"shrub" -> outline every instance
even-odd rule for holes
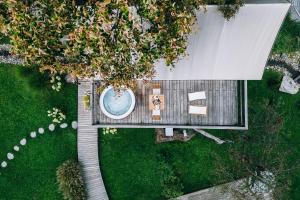
[[[267,81],[267,86],[272,89],[278,89],[280,87],[282,76],[277,74],[276,75],[276,76],[269,77],[269,79]]]
[[[59,184],[59,190],[63,193],[64,199],[69,200],[85,200],[86,198],[83,181],[80,172],[79,164],[76,162],[69,160],[67,160],[60,166],[57,169],[56,176],[57,174],[57,180]]]
[[[162,191],[161,195],[165,198],[168,199],[177,197],[182,195],[183,194],[182,189],[183,191],[183,186],[179,179],[175,174],[172,168],[167,163],[163,162],[161,162],[161,168],[160,170],[162,174],[161,175],[162,179],[161,180],[161,187]]]

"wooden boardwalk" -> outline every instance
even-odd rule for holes
[[[149,103],[149,95],[152,94],[151,83],[146,86],[140,82],[138,88],[134,91],[136,98],[136,105],[134,111],[129,116],[124,119],[118,120],[111,119],[105,116],[100,109],[99,102],[100,95],[96,91],[101,84],[101,82],[94,82],[93,93],[93,124],[103,126],[105,125],[115,127],[151,127],[155,126],[174,127],[201,127],[208,126],[212,127],[231,126],[229,127],[242,126],[240,123],[242,117],[240,113],[242,109],[240,105],[240,96],[239,87],[241,82],[228,80],[224,81],[210,80],[174,81],[152,81],[152,83],[160,83],[162,93],[165,97],[165,109],[161,111],[161,120],[153,120],[151,116],[151,112],[148,107]],[[207,116],[195,115],[188,114],[189,105],[200,105],[207,106]],[[188,102],[188,92],[205,91],[207,99],[194,102]]]
[[[91,90],[91,82],[82,82],[78,87],[78,131],[77,135],[78,155],[78,159],[81,166],[82,172],[87,194],[88,200],[108,200],[108,197],[103,181],[99,165],[98,150],[98,129],[92,126],[92,115],[91,111],[85,111],[83,107],[82,98],[85,92]]]

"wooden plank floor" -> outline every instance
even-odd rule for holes
[[[148,125],[158,125],[207,126],[236,126],[238,123],[238,81],[205,80],[177,81],[152,81],[152,83],[160,83],[162,94],[165,95],[165,109],[161,113],[161,120],[158,121],[152,120],[151,113],[148,107],[149,103],[149,96],[152,92],[151,84],[144,85],[140,82],[137,89],[134,92],[136,96],[136,105],[134,111],[129,116],[124,119],[118,120],[111,119],[105,116],[100,109],[99,102],[100,95],[96,93],[96,89],[100,86],[101,82],[94,82],[93,93],[94,91],[93,100],[93,124],[95,125],[99,124],[112,125]],[[205,116],[188,114],[188,109],[189,105],[200,105],[207,106],[207,115]],[[195,92],[197,91],[205,91],[206,93],[207,99],[193,102],[188,102],[188,93]],[[145,87],[144,92],[143,91],[142,87]]]
[[[82,82],[78,87],[78,128],[77,139],[78,159],[81,166],[82,172],[87,194],[88,200],[108,200],[108,197],[106,191],[101,174],[99,165],[98,148],[98,129],[92,126],[92,115],[91,111],[85,111],[83,107],[83,103],[82,101],[84,93],[91,90],[91,82]]]

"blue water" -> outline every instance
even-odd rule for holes
[[[106,111],[113,115],[118,116],[125,114],[129,109],[132,103],[132,99],[128,91],[121,91],[117,93],[111,88],[106,92],[104,97],[103,98],[103,104]]]

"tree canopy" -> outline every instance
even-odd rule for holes
[[[107,85],[133,87],[136,79],[151,79],[155,74],[154,65],[157,60],[163,59],[167,66],[172,67],[185,53],[187,46],[187,36],[192,32],[192,28],[196,20],[195,10],[204,9],[208,0],[183,0],[179,1],[173,0],[158,1],[154,0],[105,0],[101,1],[89,0],[82,5],[78,5],[72,0],[40,0],[30,1],[4,0],[0,8],[0,25],[2,32],[9,36],[13,48],[13,52],[24,57],[26,64],[36,64],[42,71],[49,70],[53,73],[70,73],[78,77],[89,77],[100,76]],[[227,1],[221,0],[216,0],[212,2],[222,5]]]

